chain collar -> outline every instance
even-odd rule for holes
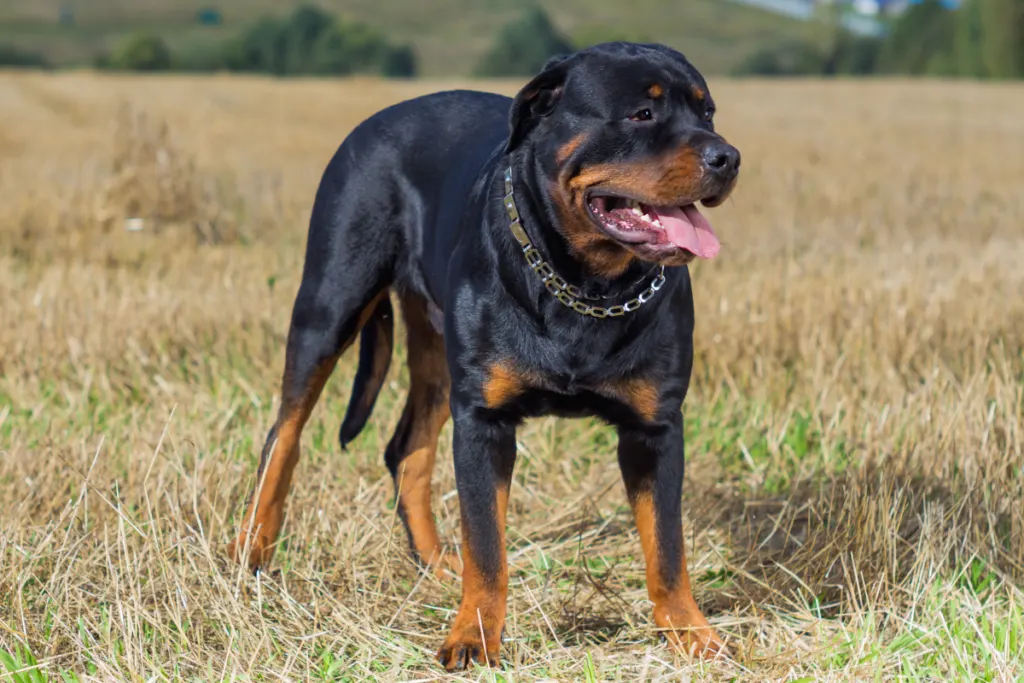
[[[521,248],[527,263],[538,276],[549,292],[563,304],[580,314],[600,319],[611,317],[621,317],[638,309],[655,295],[666,282],[663,265],[649,286],[636,297],[620,305],[608,307],[593,306],[581,300],[589,297],[578,287],[569,283],[555,272],[532,244],[521,222],[519,213],[514,200],[511,166],[505,172],[504,180],[505,196],[503,201],[510,223],[510,230]]]

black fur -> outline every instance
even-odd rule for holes
[[[664,46],[611,43],[555,59],[513,99],[483,92],[455,91],[434,94],[390,106],[359,125],[343,143],[325,170],[313,209],[304,274],[289,337],[285,395],[302,396],[316,368],[355,336],[358,317],[382,289],[420,296],[432,310],[443,310],[443,336],[450,378],[456,473],[467,544],[485,574],[495,580],[505,560],[493,511],[496,487],[508,485],[515,457],[515,430],[524,418],[547,414],[600,417],[620,429],[619,461],[630,497],[651,493],[656,509],[660,566],[665,585],[674,587],[683,558],[680,512],[683,460],[681,405],[688,389],[693,358],[693,294],[686,264],[669,265],[664,288],[638,311],[619,318],[587,318],[559,303],[529,267],[512,235],[502,202],[504,169],[513,168],[516,201],[530,239],[559,274],[611,306],[635,296],[659,265],[639,252],[616,276],[603,275],[570,239],[558,199],[558,180],[595,165],[642,164],[675,151],[693,151],[695,159],[708,159],[708,149],[726,154],[736,163],[722,177],[696,166],[702,181],[700,196],[678,196],[678,204],[701,201],[716,206],[733,187],[739,155],[716,134],[708,116],[714,107],[705,80],[681,54]],[[369,318],[351,405],[340,435],[343,446],[364,426],[380,384],[368,380],[366,364],[379,344],[390,346],[390,304]],[[505,363],[524,379],[524,387],[499,405],[489,404],[484,392],[495,366]],[[652,386],[657,400],[650,415],[611,388],[629,380]],[[387,463],[394,471],[404,429],[400,426]],[[653,111],[654,122],[637,123],[629,117],[642,107]],[[664,98],[648,94],[654,82],[665,90]],[[600,249],[621,249],[605,239]]]
[[[361,431],[370,417],[387,372],[393,348],[393,309],[390,299],[386,297],[381,299],[362,329],[360,336],[360,353],[357,373],[354,379],[352,394],[339,434],[341,449],[346,450],[348,445]],[[383,370],[375,374],[374,369],[376,356],[384,358]]]

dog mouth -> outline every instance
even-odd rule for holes
[[[643,245],[647,248],[659,251],[668,250],[682,250],[702,259],[710,259],[717,255],[721,245],[710,223],[693,203],[682,205],[659,205],[647,204],[631,198],[609,195],[591,194],[585,199],[592,218],[603,232],[616,241],[631,245]]]

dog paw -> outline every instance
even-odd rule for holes
[[[709,626],[704,626],[667,631],[665,634],[670,647],[677,652],[691,659],[697,659],[710,660],[718,658],[728,658],[730,654],[728,648],[718,634]]]
[[[462,671],[474,663],[484,666],[498,667],[499,659],[497,653],[492,653],[489,648],[485,650],[482,642],[479,638],[474,642],[470,642],[458,640],[453,642],[446,641],[437,654],[437,659],[447,671]]]
[[[690,608],[656,607],[654,615],[655,624],[662,629],[671,649],[692,659],[702,659],[709,660],[730,655],[724,642],[694,605]]]
[[[253,574],[268,565],[275,549],[263,538],[258,536],[250,537],[242,533],[226,547],[227,555],[234,561],[247,567]],[[245,547],[248,541],[248,548]]]
[[[486,641],[482,639],[479,622],[466,623],[460,627],[458,617],[456,624],[437,654],[437,659],[447,671],[455,671],[464,670],[474,663],[484,666],[498,667],[500,658],[500,636],[491,638],[488,634]]]

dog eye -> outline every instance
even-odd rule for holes
[[[715,114],[715,110],[713,108],[709,108],[704,115],[704,122],[711,123],[713,119]]]
[[[645,108],[636,112],[628,118],[633,121],[649,121],[653,119],[653,114],[649,108]]]

